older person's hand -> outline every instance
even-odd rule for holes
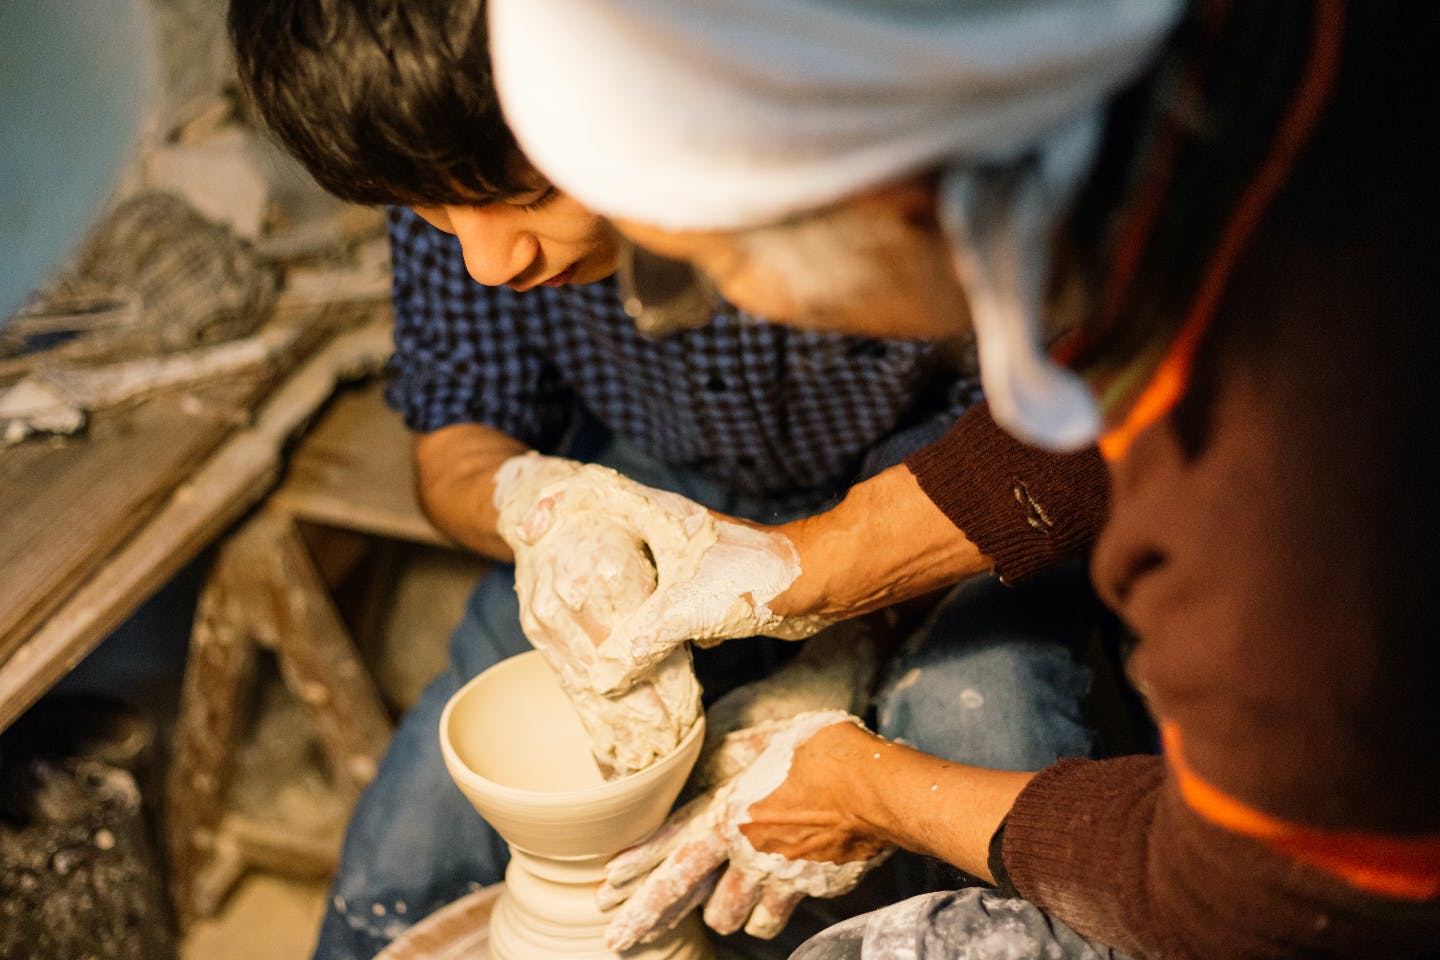
[[[617,951],[658,937],[704,900],[704,922],[723,935],[741,929],[763,939],[777,935],[804,896],[835,897],[853,889],[863,874],[883,860],[892,849],[860,820],[848,816],[844,806],[845,778],[831,768],[824,749],[816,743],[838,728],[861,725],[856,718],[838,709],[805,713],[731,734],[720,749],[735,754],[724,766],[744,768],[744,772],[717,785],[675,813],[649,840],[618,855],[607,865],[606,878],[597,895],[602,909],[622,904],[606,930],[606,946]]]
[[[621,619],[602,646],[594,680],[600,690],[620,690],[625,688],[688,639],[704,648],[737,637],[766,636],[790,640],[806,638],[832,623],[819,615],[785,616],[772,609],[769,603],[789,586],[800,573],[799,558],[786,535],[711,513],[686,549],[656,549],[657,538],[648,539],[656,564],[659,582],[653,595],[631,614]]]
[[[737,776],[755,757],[738,750],[730,734],[809,712],[834,709],[862,716],[867,710],[879,664],[878,633],[890,629],[879,616],[870,616],[834,624],[806,640],[800,652],[771,674],[730,691],[706,707],[706,738],[700,757],[686,789],[701,790]]]
[[[616,610],[615,624],[590,665],[589,685],[602,694],[622,691],[647,674],[689,639],[706,646],[728,638],[763,635],[799,640],[829,624],[819,617],[784,617],[771,610],[767,603],[789,586],[801,572],[795,552],[786,536],[716,514],[681,496],[639,484],[607,468],[532,454],[513,457],[496,474],[495,501],[499,514],[499,532],[517,553],[549,535],[551,528],[581,518],[603,518],[632,532],[635,552],[654,568],[654,591],[634,610]],[[586,573],[583,563],[558,574],[563,578]],[[529,606],[522,591],[522,609]]]

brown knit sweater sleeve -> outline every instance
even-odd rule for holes
[[[1087,935],[1131,955],[1175,960],[1227,958],[1410,957],[1440,942],[1440,912],[1434,903],[1378,900],[1276,854],[1258,842],[1224,830],[1200,818],[1184,802],[1163,758],[1146,756],[1100,761],[1066,760],[1040,773],[1019,796],[1006,822],[1002,842],[1004,869],[1018,894]]]
[[[969,539],[994,562],[997,574],[1007,583],[1016,582],[1089,548],[1105,519],[1108,502],[1108,476],[1098,452],[1092,447],[1073,454],[1055,454],[1025,445],[998,427],[990,416],[987,404],[980,404],[966,413],[946,436],[905,460],[924,492]]]

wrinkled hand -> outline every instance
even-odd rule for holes
[[[554,484],[583,475],[584,467],[571,461],[534,455],[518,459],[517,468],[497,477],[497,502],[501,515],[499,531],[514,551],[522,627],[531,643],[546,656],[589,733],[595,758],[609,778],[641,770],[678,745],[700,714],[700,693],[686,648],[679,648],[657,665],[644,681],[610,697],[597,692],[590,679],[599,644],[622,613],[636,608],[654,589],[656,578],[642,542],[631,527],[603,512],[559,509],[565,498],[559,493],[542,494]]]
[[[820,731],[839,723],[860,723],[855,717],[836,709],[806,713],[731,734],[722,748],[733,752],[732,764],[746,767],[740,775],[723,782],[676,812],[650,839],[615,856],[606,867],[606,878],[597,895],[603,910],[622,904],[605,931],[607,948],[618,951],[660,936],[704,900],[704,922],[723,935],[742,929],[756,937],[771,938],[778,934],[804,896],[833,897],[852,890],[862,876],[887,856],[891,849],[828,799],[843,785],[825,781],[818,752],[803,748]]]
[[[799,559],[787,536],[706,512],[706,526],[684,546],[666,544],[665,519],[650,514],[641,525],[655,560],[658,577],[656,591],[637,610],[620,620],[602,646],[594,680],[600,690],[623,689],[688,640],[706,648],[736,637],[767,636],[790,640],[806,638],[829,625],[830,621],[817,616],[783,616],[773,611],[768,604],[791,584],[800,573]]]
[[[814,617],[787,618],[774,613],[767,604],[793,582],[800,572],[796,553],[785,535],[746,525],[713,513],[686,498],[639,484],[607,468],[529,454],[508,460],[496,476],[496,505],[500,512],[500,535],[519,552],[518,544],[534,544],[565,517],[581,514],[601,515],[633,532],[636,543],[657,572],[654,592],[635,609],[621,611],[591,666],[590,687],[604,694],[626,689],[690,639],[704,646],[734,637],[765,635],[798,640],[826,626],[828,621]]]

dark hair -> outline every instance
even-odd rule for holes
[[[484,0],[229,0],[228,24],[242,86],[273,133],[328,191],[350,202],[420,204],[491,202],[534,189],[520,151],[501,113],[491,76]]]

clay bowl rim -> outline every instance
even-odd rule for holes
[[[555,791],[523,789],[502,784],[479,773],[461,758],[447,735],[453,710],[470,689],[492,671],[523,658],[539,658],[544,663],[543,655],[536,649],[508,657],[491,666],[467,682],[449,698],[439,720],[438,732],[443,754],[453,775],[458,771],[478,789],[502,799],[535,803],[555,802],[562,797],[566,805],[602,799],[609,794],[620,794],[622,785],[632,786],[638,781],[659,780],[667,775],[680,757],[690,751],[694,754],[690,764],[691,769],[698,757],[705,730],[705,716],[702,712],[673,750],[646,768],[618,779],[575,790]],[[688,779],[690,772],[688,768],[684,776]]]

